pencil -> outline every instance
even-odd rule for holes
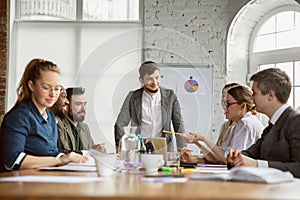
[[[165,130],[162,131],[162,132],[170,134],[179,134],[179,133]]]
[[[120,153],[121,141],[122,140],[119,140],[118,147],[118,152],[116,153]]]
[[[185,147],[183,148],[177,147],[177,149],[181,151],[185,150],[189,152],[193,152],[194,151],[190,149]]]

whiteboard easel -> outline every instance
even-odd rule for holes
[[[165,64],[160,64],[161,84],[164,87],[168,88],[173,89],[176,94],[178,98],[180,103],[186,132],[192,132],[199,133],[207,137],[209,137],[211,130],[212,113],[213,107],[213,65],[203,64]],[[187,145],[193,150],[193,154],[198,155],[200,152],[199,148],[195,145],[191,145]]]

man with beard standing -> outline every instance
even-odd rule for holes
[[[171,130],[171,122],[175,132],[184,132],[184,126],[179,102],[173,90],[160,87],[160,71],[156,63],[150,61],[146,61],[139,67],[139,80],[142,85],[141,88],[134,91],[130,91],[125,100],[117,119],[114,127],[116,148],[118,148],[120,139],[124,134],[123,128],[129,125],[133,126],[137,126],[139,130],[138,131],[141,135],[141,137],[153,138],[162,137],[166,137],[167,147],[168,151],[178,151],[174,149],[173,136],[172,134],[166,134],[161,131],[166,130]],[[179,135],[175,135],[177,147],[181,148],[187,145]]]

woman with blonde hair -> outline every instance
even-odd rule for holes
[[[202,135],[193,133],[185,133],[181,134],[184,140],[189,143],[194,143],[201,148],[204,155],[204,158],[199,158],[193,157],[189,151],[185,150],[182,155],[182,161],[186,162],[209,163],[226,163],[226,158],[228,153],[230,149],[237,149],[241,150],[246,149],[256,142],[257,138],[258,140],[264,128],[255,115],[256,113],[255,107],[253,103],[252,96],[252,91],[247,87],[242,85],[238,85],[228,89],[224,99],[223,108],[227,119],[232,121],[236,124],[228,135],[226,139],[221,146],[217,146],[211,141]]]
[[[216,144],[219,146],[222,146],[225,141],[226,141],[228,136],[231,132],[233,128],[234,128],[236,124],[235,122],[231,120],[228,120],[222,124],[220,129],[220,133]],[[229,83],[224,86],[222,90],[222,95],[221,104],[223,108],[224,106],[224,105],[226,102],[225,98],[226,96],[227,91],[231,88],[237,86],[241,84],[234,82],[233,83]]]
[[[48,109],[55,103],[59,96],[61,91],[60,82],[60,71],[57,65],[49,61],[41,59],[32,59],[27,65],[17,89],[18,99],[12,109],[5,115],[1,126],[0,139],[0,146],[1,150],[0,157],[0,172],[4,171],[31,168],[35,168],[62,165],[72,162],[86,162],[87,158],[73,152],[65,155],[59,153],[57,145],[58,134],[56,122],[54,114]]]

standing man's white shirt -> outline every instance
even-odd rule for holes
[[[141,136],[144,137],[151,137],[149,138],[157,137],[161,137],[161,132],[163,127],[162,124],[161,97],[161,93],[159,88],[158,91],[152,96],[150,96],[147,92],[143,91],[142,102],[142,115],[141,132]]]

